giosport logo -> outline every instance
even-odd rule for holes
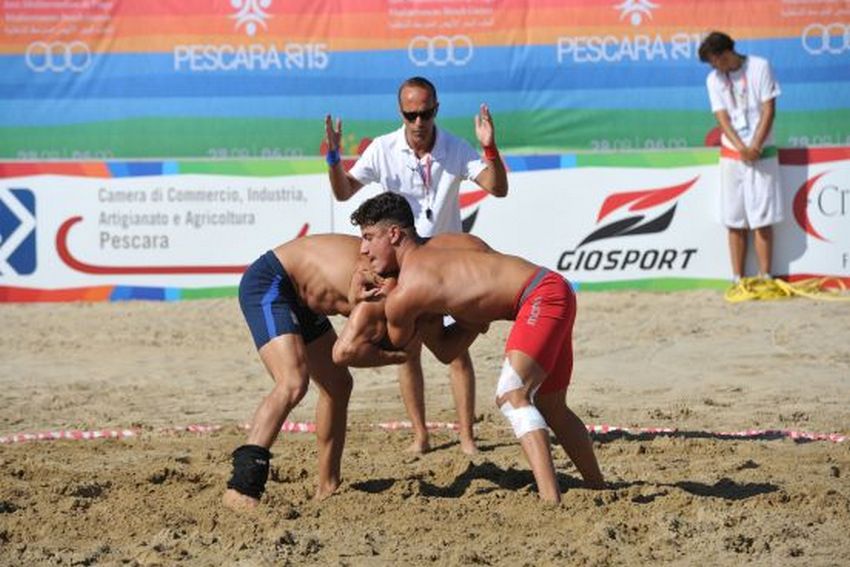
[[[34,273],[36,266],[36,222],[35,195],[31,190],[19,188],[0,188],[0,276],[17,275],[28,275]]]
[[[796,222],[805,233],[823,242],[832,242],[835,235],[850,235],[850,183],[846,179],[843,183],[831,176],[829,171],[824,171],[805,181],[796,192],[793,201],[793,212]]]
[[[197,73],[212,72],[256,71],[269,72],[289,70],[322,70],[328,67],[329,57],[326,43],[272,42],[267,43],[235,44],[176,44],[173,49],[173,67],[175,71]],[[268,31],[267,21],[272,17],[266,12],[271,6],[273,0],[230,0],[231,6],[236,10],[235,14],[228,16],[236,20],[236,29],[244,28],[247,35],[252,38],[258,35],[260,29]]]
[[[591,243],[611,239],[664,232],[671,225],[678,204],[676,200],[694,186],[699,176],[681,184],[663,188],[632,191],[611,194],[603,201],[596,219],[597,224],[619,212],[639,213],[606,222],[584,237],[574,250],[569,250],[562,253],[556,266],[562,271],[623,271],[629,269],[638,269],[643,271],[685,269],[698,250],[694,248],[670,248],[666,249],[646,248],[619,248],[599,249],[585,246]],[[663,206],[663,210],[651,216],[643,211],[650,211]]]
[[[408,57],[413,64],[421,67],[431,65],[439,67],[448,66],[464,66],[473,58],[474,50],[472,39],[465,35],[457,35],[451,36],[441,35],[430,37],[421,35],[412,38],[408,46]]]
[[[635,62],[642,61],[695,59],[703,36],[699,33],[679,32],[671,34],[667,39],[660,34],[648,34],[620,35],[564,36],[558,37],[555,45],[557,63],[561,65],[567,63],[584,64],[591,63],[615,63],[623,61]],[[644,0],[626,0],[615,4],[613,8],[620,13],[619,20],[628,19],[632,26],[638,27],[646,20],[652,20],[653,10],[660,8],[660,4]]]

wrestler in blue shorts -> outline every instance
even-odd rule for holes
[[[301,301],[289,276],[273,251],[268,251],[254,262],[244,273],[239,286],[240,306],[258,351],[275,337],[287,334],[300,334],[305,344],[312,342],[333,328],[326,315],[314,313]],[[263,493],[268,475],[271,453],[264,447],[253,445],[242,445],[233,454],[233,474],[226,487],[258,500]]]
[[[239,298],[241,308],[258,350],[275,337],[286,334],[300,334],[307,345],[333,327],[325,315],[315,313],[302,303],[288,275],[273,251],[268,251],[251,265],[243,275],[239,288]]]

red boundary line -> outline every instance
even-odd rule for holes
[[[136,427],[131,429],[54,430],[32,433],[17,433],[0,437],[0,445],[21,443],[33,441],[68,440],[120,439],[137,437],[144,432]],[[848,436],[836,433],[814,433],[795,430],[747,429],[742,431],[724,432],[696,431],[695,432],[719,437],[742,438],[756,438],[766,436],[772,436],[797,440],[844,442]],[[625,427],[603,424],[587,426],[588,433],[595,434],[624,433],[633,435],[650,434],[674,434],[680,431],[676,428]],[[193,425],[159,428],[158,433],[176,433],[185,432],[203,434],[221,430],[224,426],[212,424],[191,424]],[[316,424],[312,422],[292,422],[286,421],[281,428],[281,432],[296,433],[311,433],[316,431]],[[412,429],[411,423],[406,421],[390,421],[371,425],[387,431]],[[457,422],[429,422],[425,425],[430,429],[458,430]],[[249,425],[243,423],[242,428],[247,429]]]

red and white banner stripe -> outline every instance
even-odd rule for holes
[[[626,427],[604,424],[587,425],[588,433],[599,435],[613,433],[623,433],[633,435],[669,435],[679,433],[690,433],[707,437],[752,439],[763,438],[789,438],[794,440],[827,441],[838,443],[846,441],[847,436],[836,433],[816,433],[794,430],[748,429],[737,431],[714,432],[708,431],[681,431],[675,428],[643,427]],[[130,429],[64,430],[54,430],[31,433],[16,433],[0,437],[0,445],[21,443],[33,441],[68,440],[123,439],[136,437],[144,433],[142,429]],[[220,431],[225,426],[212,424],[189,424],[191,425],[164,427],[153,432],[163,434],[184,432],[202,434]],[[281,432],[292,433],[312,433],[316,431],[316,424],[312,422],[295,422],[285,421],[281,428]],[[372,426],[388,431],[407,430],[413,428],[410,421],[389,421],[372,424]],[[431,430],[458,430],[458,424],[453,422],[427,422],[426,427]],[[249,429],[251,424],[242,424],[242,429]]]

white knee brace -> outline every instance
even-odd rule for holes
[[[506,393],[511,391],[520,389],[524,386],[521,378],[512,367],[508,359],[505,358],[500,376],[498,381],[496,394],[497,398],[502,396]]]
[[[540,429],[546,429],[547,425],[543,417],[535,406],[531,405],[518,408],[513,408],[510,402],[505,402],[500,408],[501,412],[505,415],[511,424],[517,438],[520,438],[527,433]]]
[[[518,408],[514,408],[510,402],[506,402],[500,406],[500,410],[508,419],[515,433],[516,437],[520,438],[527,433],[539,429],[546,429],[547,425],[543,417],[535,406],[531,405]],[[497,399],[510,391],[519,390],[524,386],[520,377],[512,367],[507,359],[505,359],[500,377],[497,386]]]

